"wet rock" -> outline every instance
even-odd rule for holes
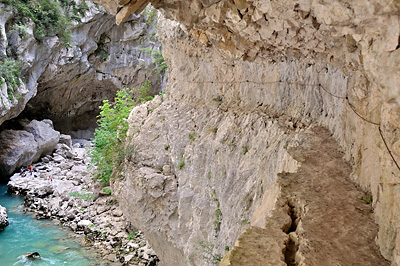
[[[39,253],[37,252],[27,252],[29,253],[24,253],[23,256],[27,257],[25,258],[36,259],[40,259],[41,257]]]
[[[7,212],[5,207],[2,207],[0,204],[0,231],[2,231],[4,227],[8,226],[9,225]]]

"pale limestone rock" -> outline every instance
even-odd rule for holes
[[[18,168],[22,166],[27,166],[31,164],[36,156],[38,149],[38,144],[35,140],[33,134],[25,131],[18,130],[3,130],[0,135],[0,165],[1,179],[5,180]]]
[[[390,149],[397,151],[399,136],[400,84],[400,68],[398,1],[342,1],[325,2],[304,0],[296,1],[200,1],[152,0],[152,4],[168,18],[183,24],[163,20],[161,35],[164,46],[163,53],[169,65],[169,79],[167,99],[159,108],[150,113],[148,106],[135,108],[129,119],[131,127],[129,132],[136,150],[125,169],[126,179],[114,183],[114,188],[124,207],[134,225],[144,229],[152,245],[167,264],[178,264],[191,255],[199,240],[209,240],[216,244],[216,251],[223,252],[223,244],[232,244],[243,230],[235,221],[248,218],[262,203],[263,193],[260,188],[273,185],[276,175],[292,160],[281,162],[276,157],[284,158],[289,130],[302,131],[297,126],[317,123],[327,127],[345,151],[345,157],[353,166],[352,179],[362,187],[372,193],[375,218],[379,226],[377,242],[383,255],[395,265],[400,265],[400,210],[395,207],[400,195],[396,187],[400,175],[380,135],[384,135]],[[214,201],[208,197],[213,188],[218,197],[223,218],[219,236],[213,237]],[[231,147],[239,146],[248,139],[252,140],[250,147],[256,146],[256,154],[251,148],[245,155],[255,157],[238,161],[239,155],[221,147],[227,140]],[[167,164],[172,165],[172,180],[167,175],[163,185],[160,169]],[[251,174],[259,166],[259,175],[267,178],[261,186]],[[250,192],[248,213],[239,197]],[[291,116],[291,121],[278,122],[269,116]],[[240,126],[245,135],[236,141],[233,133]],[[201,259],[190,257],[193,264],[204,265]],[[192,143],[187,136],[193,132],[199,134]],[[215,137],[206,128],[215,128],[216,123],[218,127]],[[138,1],[133,1],[122,8],[129,10]],[[362,120],[359,116],[380,125],[381,133],[377,126]],[[158,116],[166,116],[166,123],[161,123]],[[268,131],[270,135],[260,137],[262,130]],[[259,216],[268,215],[270,205]],[[166,143],[171,145],[167,152],[163,148]],[[157,184],[152,186],[147,181],[155,180]],[[211,172],[211,181],[207,181],[207,173]],[[400,161],[399,155],[395,152],[395,160]],[[136,198],[129,197],[134,190]],[[177,167],[184,159],[185,165]],[[113,5],[110,0],[105,6]]]
[[[62,134],[60,134],[60,138],[59,143],[65,144],[66,145],[71,148],[72,148],[72,140],[70,135]]]
[[[29,123],[24,126],[24,130],[34,135],[34,139],[38,144],[38,149],[34,158],[33,157],[33,161],[37,161],[41,157],[48,154],[52,153],[56,147],[59,141],[60,136],[59,132],[53,129],[53,126],[50,120],[46,121],[46,120],[41,121],[33,120]]]

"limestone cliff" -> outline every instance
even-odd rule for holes
[[[232,247],[235,240],[247,226],[266,228],[271,222],[267,217],[277,217],[276,228],[289,224],[281,221],[290,218],[286,213],[281,219],[271,209],[283,210],[279,202],[282,197],[287,201],[296,195],[286,196],[287,191],[278,173],[297,171],[301,160],[290,155],[289,150],[311,144],[301,140],[304,129],[311,125],[321,125],[327,128],[344,151],[344,157],[352,166],[351,174],[341,173],[343,180],[348,176],[365,191],[371,193],[374,218],[378,225],[377,243],[383,256],[394,265],[400,265],[400,212],[397,206],[400,194],[397,188],[400,172],[400,83],[399,15],[400,6],[398,1],[324,1],[320,0],[298,1],[241,1],[187,1],[165,0],[151,2],[167,18],[177,21],[164,20],[160,33],[170,72],[166,100],[158,106],[138,107],[130,117],[133,153],[126,166],[124,180],[114,182],[114,188],[134,224],[144,230],[160,258],[167,265],[185,262],[197,265],[218,261],[218,255],[224,253],[224,246]],[[139,12],[148,1],[115,2],[98,0],[107,8],[117,14],[117,23],[122,22],[129,12]],[[275,259],[282,264],[285,260],[282,250],[288,250],[289,239],[282,235],[282,230],[276,233]],[[299,212],[307,215],[307,206],[313,200],[307,197],[289,204]],[[314,265],[309,257],[304,257],[304,239],[294,260],[301,265]],[[385,265],[383,261],[375,263],[371,260],[370,265]],[[230,257],[241,247],[239,242]],[[308,251],[314,246],[309,239]],[[308,138],[319,139],[318,133]],[[374,239],[373,232],[368,241]],[[347,192],[355,197],[357,193]],[[327,209],[336,207],[327,205]]]
[[[93,129],[96,125],[96,116],[99,111],[98,107],[104,99],[113,99],[117,90],[126,87],[132,88],[141,86],[147,79],[151,81],[155,92],[160,91],[160,73],[153,71],[156,66],[150,53],[141,49],[146,48],[160,50],[160,45],[155,35],[155,23],[154,14],[147,13],[140,16],[134,16],[119,26],[115,25],[113,16],[107,14],[99,7],[87,1],[87,7],[82,18],[73,22],[65,31],[70,32],[71,36],[69,43],[63,43],[58,35],[51,35],[40,39],[34,34],[37,27],[30,19],[24,25],[17,21],[18,16],[17,10],[8,5],[0,3],[0,51],[1,59],[19,62],[22,66],[21,84],[14,92],[6,83],[2,84],[0,119],[0,124],[17,116],[24,110],[22,116],[32,119],[52,119],[56,129],[70,133],[78,130]],[[85,137],[77,132],[75,137]],[[65,1],[69,3],[75,1]]]

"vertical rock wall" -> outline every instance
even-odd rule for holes
[[[143,48],[160,49],[160,45],[155,34],[155,23],[154,14],[150,15],[134,16],[119,26],[115,25],[113,16],[107,14],[100,8],[88,2],[89,9],[80,23],[74,22],[71,28],[66,30],[71,31],[70,47],[65,47],[59,40],[57,36],[44,38],[40,43],[33,36],[33,24],[29,22],[26,26],[28,32],[24,35],[11,30],[14,23],[14,15],[10,7],[1,4],[0,24],[1,34],[0,54],[6,58],[7,51],[13,51],[14,58],[23,64],[23,79],[26,83],[21,85],[15,99],[9,99],[6,93],[2,93],[3,107],[0,114],[0,124],[5,121],[17,116],[25,109],[23,116],[32,119],[37,118],[41,119],[48,118],[53,120],[56,128],[64,132],[68,132],[89,128],[93,129],[96,125],[96,117],[99,111],[98,107],[104,99],[113,99],[117,90],[127,87],[132,88],[138,88],[147,80],[151,81],[154,93],[158,92],[161,87],[160,80],[163,73],[153,71],[156,66],[154,59],[149,53],[141,50]],[[3,85],[2,91],[8,90]]]
[[[399,211],[396,204],[400,195],[397,186],[399,179],[400,146],[399,37],[399,1],[360,1],[354,2],[334,1],[174,1],[151,1],[167,17],[181,22],[165,21],[162,27],[162,40],[170,71],[167,100],[151,114],[148,109],[136,111],[136,115],[140,115],[144,125],[131,120],[131,127],[137,129],[132,142],[136,152],[126,170],[126,179],[114,185],[128,211],[132,208],[139,208],[132,220],[154,237],[149,237],[162,258],[169,262],[187,259],[200,265],[193,256],[196,244],[203,239],[216,244],[218,252],[222,251],[224,243],[232,243],[242,229],[237,223],[245,208],[242,202],[228,196],[232,194],[238,196],[251,191],[251,213],[262,203],[257,190],[271,188],[276,176],[282,168],[275,168],[270,165],[275,160],[277,164],[286,162],[277,155],[285,152],[281,147],[271,151],[262,150],[263,145],[287,141],[286,134],[278,133],[276,138],[263,138],[257,141],[257,132],[263,127],[255,122],[263,119],[251,117],[257,115],[280,118],[283,126],[295,130],[309,124],[319,124],[327,127],[345,151],[345,157],[353,166],[352,179],[364,189],[372,194],[375,219],[379,226],[377,241],[383,256],[396,265],[400,265],[400,250]],[[255,144],[240,143],[236,146],[257,147],[254,155],[275,159],[256,162],[254,158],[241,158],[238,152],[233,155],[228,152],[221,158],[211,153],[220,144],[231,141],[238,126],[234,123],[244,124],[243,130]],[[213,199],[206,200],[206,194],[215,190],[223,216],[220,234],[214,239],[212,235]],[[158,199],[165,197],[166,202],[150,201],[144,192],[168,184],[175,181],[180,187],[152,196]],[[159,185],[154,184],[147,188],[136,189],[142,176],[144,183],[154,177],[166,164],[173,169],[171,178],[163,173],[159,174]],[[235,171],[245,163],[264,169],[260,172],[246,168],[255,178]],[[213,167],[217,168],[215,172],[219,179],[212,185],[202,180]],[[218,126],[217,134],[226,135],[215,143],[205,129]],[[186,164],[179,170],[181,151],[190,155],[191,167]],[[184,254],[174,258],[168,257],[167,243]],[[137,201],[131,195],[143,195],[138,198],[147,203],[146,208],[134,207]],[[260,177],[269,180],[265,188],[255,181]],[[174,126],[160,126],[162,117]],[[193,142],[188,138],[191,132],[200,135]],[[173,208],[163,219],[164,207]],[[220,122],[228,124],[227,129],[220,131]],[[208,154],[209,162],[204,163],[201,154]],[[229,122],[224,120],[231,116],[237,118]],[[168,145],[172,149],[163,150],[163,145]],[[144,1],[133,1],[132,6]],[[234,166],[235,156],[240,157]],[[252,121],[248,125],[241,121]],[[268,132],[275,127],[267,127]]]

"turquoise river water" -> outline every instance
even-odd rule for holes
[[[94,251],[80,245],[77,239],[72,237],[69,230],[58,225],[53,221],[49,220],[36,220],[32,214],[22,212],[24,208],[21,204],[23,203],[23,197],[17,197],[7,194],[7,185],[0,185],[0,205],[6,206],[10,225],[5,228],[0,234],[0,266],[18,266],[22,265],[26,266],[30,265],[34,266],[39,265],[60,265],[77,266],[104,265],[92,256],[95,256]],[[41,255],[41,259],[28,259],[21,255],[28,252],[37,252]]]

